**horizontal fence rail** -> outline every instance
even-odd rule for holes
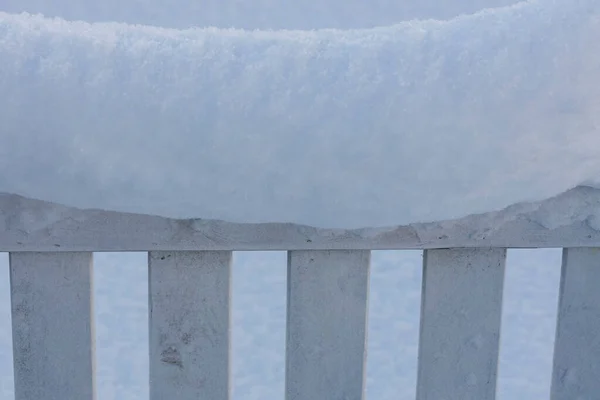
[[[502,211],[470,216],[454,220],[375,228],[347,229],[326,229],[288,223],[232,223],[218,220],[196,219],[173,219],[147,215],[98,210],[83,210],[25,198],[20,196],[0,193],[0,252],[38,252],[85,251],[92,252],[214,250],[240,251],[339,250],[386,250],[495,247],[502,248],[561,248],[600,247],[600,229],[596,229],[597,222],[586,196],[590,192],[599,204],[591,203],[600,208],[600,189],[579,187],[560,196],[543,202],[508,208]],[[546,216],[557,212],[566,222],[557,224]],[[564,215],[562,204],[574,215]]]
[[[230,227],[225,235],[212,222],[167,220],[157,217],[112,213],[56,208],[45,214],[44,208],[50,206],[11,196],[11,209],[5,202],[0,217],[0,251],[9,251],[15,385],[16,400],[63,399],[95,399],[95,353],[93,317],[93,252],[107,250],[148,251],[150,398],[230,400],[231,268],[233,249],[272,250],[288,247],[285,400],[360,400],[364,398],[370,266],[371,251],[379,248],[381,243],[403,249],[405,227],[372,236],[374,231],[331,231],[287,225],[245,225],[241,233]],[[416,400],[462,399],[484,400],[496,397],[496,389],[505,262],[507,246],[490,246],[484,237],[464,239],[463,245],[430,248],[423,232],[412,231],[413,239],[424,251]],[[599,246],[564,246],[551,392],[551,400],[597,398],[600,386],[600,244],[597,232],[587,238]],[[462,222],[432,223],[445,230],[438,240],[453,240],[443,236],[455,231],[467,236]],[[546,236],[525,238],[527,245],[552,237],[551,229],[543,228]],[[481,224],[477,232],[490,231]],[[95,249],[93,237],[99,238]]]

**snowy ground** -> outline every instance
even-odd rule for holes
[[[549,392],[561,254],[557,249],[509,251],[505,289],[498,391],[500,400],[548,399]],[[283,398],[285,329],[285,252],[270,253],[236,253],[234,258],[233,295],[233,399],[238,400],[279,400]],[[106,253],[95,256],[95,282],[97,333],[97,371],[99,400],[144,400],[148,398],[147,313],[146,256],[142,253],[121,254]],[[367,375],[367,400],[412,400],[415,391],[421,278],[421,251],[393,252],[374,252],[371,287]],[[7,321],[0,325],[0,400],[12,400],[12,365],[8,273],[8,256],[0,253],[0,321]]]

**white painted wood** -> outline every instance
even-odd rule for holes
[[[149,313],[150,375],[150,400],[174,399],[181,400],[228,400],[230,395],[229,373],[230,369],[230,276],[232,252],[149,252]]]
[[[93,264],[93,253],[10,253],[10,269],[15,387],[15,400],[56,400],[77,399],[86,400],[95,399],[95,376],[92,272]]]
[[[311,400],[320,399],[343,400],[359,400],[363,398],[364,388],[370,257],[370,251],[341,251],[292,251],[288,253],[287,334],[286,377],[286,400]]]
[[[556,334],[551,396],[551,400],[563,400],[596,399],[600,394],[600,248],[595,248],[580,249],[563,249],[563,258]]]
[[[502,298],[506,253],[505,249],[444,249],[425,251],[424,258],[421,318],[418,367],[417,400],[490,400],[495,398],[502,304]]]
[[[171,219],[148,215],[95,210],[82,210],[0,193],[0,251],[47,251],[51,252],[74,251],[178,251],[219,250],[223,251],[248,250],[358,250],[468,248],[500,248],[581,247],[600,246],[600,214],[594,204],[600,203],[600,190],[590,192],[580,188],[540,203],[515,205],[497,212],[475,215],[455,220],[374,228],[348,229],[328,229],[285,223],[235,223],[205,219]]]

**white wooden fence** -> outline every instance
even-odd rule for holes
[[[600,232],[575,226],[550,229],[525,218],[509,219],[506,224],[485,225],[486,217],[469,217],[463,220],[388,228],[352,230],[326,230],[288,224],[234,224],[218,221],[194,220],[173,220],[150,216],[68,208],[8,195],[0,195],[0,251],[10,252],[10,268],[16,400],[95,399],[93,300],[93,251],[148,251],[149,287],[150,399],[223,400],[230,399],[230,283],[232,252],[238,250],[288,250],[286,366],[285,400],[355,400],[364,399],[370,250],[381,249],[424,249],[424,260],[417,388],[417,400],[466,399],[495,399],[506,248],[514,247],[564,247],[551,395],[552,400],[593,399],[600,393],[600,254]]]

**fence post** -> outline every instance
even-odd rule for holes
[[[150,376],[150,400],[174,399],[181,400],[209,399],[214,400],[228,400],[230,395],[230,274],[232,253],[228,251],[149,252],[149,314]]]
[[[347,400],[362,400],[364,391],[370,251],[289,251],[288,256],[287,341],[286,368],[286,400],[342,399]]]
[[[424,259],[417,389],[417,400],[461,399],[466,400],[491,400],[495,398],[504,275],[506,255],[506,249],[442,249],[425,251]]]
[[[563,256],[555,344],[551,396],[551,400],[564,400],[597,398],[600,393],[600,248],[569,248],[563,250]]]
[[[93,253],[10,253],[10,271],[15,387],[15,400],[58,400],[73,399],[90,400],[95,399],[94,340],[92,271]]]

